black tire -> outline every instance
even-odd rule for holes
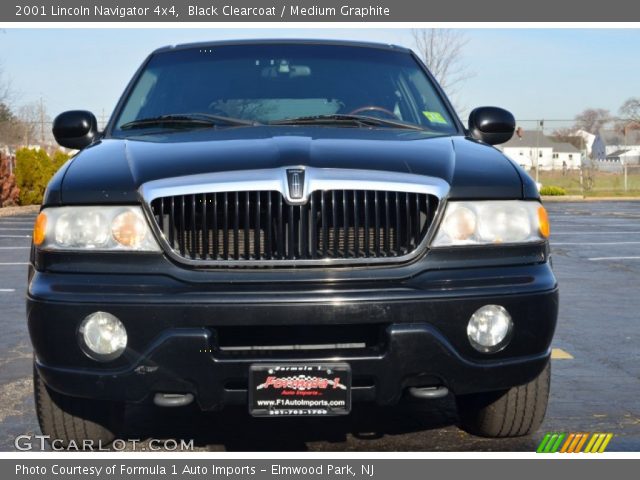
[[[45,384],[34,365],[33,376],[36,411],[40,427],[43,434],[49,436],[49,443],[57,439],[55,447],[69,447],[83,449],[83,440],[90,440],[94,450],[101,446],[105,449],[114,439],[124,413],[124,405],[120,404],[66,396],[52,390]]]
[[[461,396],[457,398],[460,427],[469,433],[479,436],[497,438],[525,436],[534,433],[540,426],[544,418],[547,406],[550,388],[550,361],[539,376],[527,384],[511,388],[506,391],[469,395]]]

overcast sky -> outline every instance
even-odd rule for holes
[[[587,107],[605,108],[615,113],[626,98],[640,95],[640,63],[636,58],[640,48],[640,29],[473,29],[464,31],[469,41],[465,50],[463,60],[475,75],[466,82],[455,100],[457,105],[468,108],[481,105],[497,105],[511,110],[518,119],[546,119],[546,126],[553,127],[552,119],[570,119]],[[0,31],[0,63],[16,94],[13,102],[18,105],[43,98],[52,117],[63,110],[79,108],[92,110],[97,116],[109,115],[126,84],[146,55],[155,48],[170,44],[208,40],[250,38],[331,38],[376,41],[413,47],[410,29],[290,29],[280,28],[258,29],[148,29],[7,29]]]

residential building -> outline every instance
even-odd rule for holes
[[[511,139],[500,147],[504,153],[516,163],[527,170],[538,168],[541,170],[566,169],[577,169],[581,168],[582,154],[574,145],[555,141],[541,131],[519,130]]]

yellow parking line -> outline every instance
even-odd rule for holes
[[[574,357],[569,353],[562,349],[558,348],[554,348],[552,349],[551,358],[557,360],[561,359],[565,360],[570,359],[574,359]]]

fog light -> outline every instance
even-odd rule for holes
[[[105,312],[95,312],[84,319],[81,324],[79,330],[79,341],[83,351],[92,358],[101,361],[107,361],[112,360],[120,356],[126,347],[127,343],[127,335],[125,327],[120,320],[113,315]]]
[[[467,327],[467,335],[472,346],[477,350],[484,353],[491,353],[496,352],[502,349],[506,346],[510,339],[513,326],[510,315],[504,307],[497,305],[485,305],[476,311],[471,317]]]

